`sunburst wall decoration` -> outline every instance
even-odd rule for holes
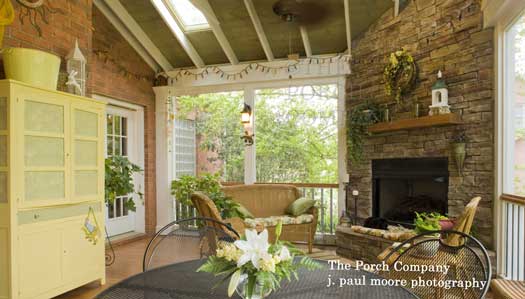
[[[52,7],[46,0],[15,0],[20,4],[19,17],[21,23],[24,24],[26,17],[35,29],[40,37],[42,36],[42,31],[40,27],[39,22],[44,22],[45,24],[49,24],[49,15],[52,14],[59,13],[63,14],[63,11],[61,9]]]

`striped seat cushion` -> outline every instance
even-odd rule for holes
[[[494,294],[494,299],[525,299],[525,281],[516,281],[500,279],[494,279],[491,283],[491,289]]]

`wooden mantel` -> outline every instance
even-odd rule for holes
[[[377,133],[404,130],[437,126],[456,125],[462,123],[461,116],[457,114],[453,113],[439,115],[427,116],[410,119],[405,119],[389,122],[384,122],[375,124],[369,127],[368,131],[371,133]]]

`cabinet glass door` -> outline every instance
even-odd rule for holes
[[[66,129],[68,125],[67,113],[69,106],[66,100],[55,99],[49,100],[41,100],[27,99],[23,101],[24,125],[24,190],[25,194],[22,206],[40,206],[61,203],[66,201],[67,187],[67,179],[66,171],[68,167],[67,157],[69,149]]]
[[[73,137],[73,191],[73,200],[78,201],[97,200],[102,188],[100,185],[100,164],[99,160],[101,153],[99,138],[100,130],[100,118],[101,112],[79,105],[73,105],[72,109]]]

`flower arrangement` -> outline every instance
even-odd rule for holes
[[[270,244],[268,240],[268,233],[266,229],[259,234],[254,230],[246,230],[246,234],[243,238],[232,243],[226,242],[220,242],[215,256],[211,256],[197,271],[212,273],[218,276],[224,276],[221,282],[230,279],[227,296],[231,297],[236,290],[245,299],[263,298],[273,291],[279,288],[280,282],[284,279],[291,280],[292,276],[298,279],[297,271],[301,268],[312,270],[319,268],[319,264],[305,256],[300,259],[294,257],[304,254],[290,243],[279,240],[282,229],[282,222],[276,226],[276,240],[274,244]]]
[[[394,97],[397,103],[399,103],[402,95],[409,91],[413,86],[415,81],[416,69],[415,63],[413,57],[403,48],[390,54],[388,63],[384,70],[385,90],[388,95]]]

